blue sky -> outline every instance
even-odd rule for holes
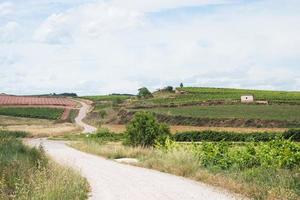
[[[178,86],[182,81],[185,85],[194,86],[229,87],[284,90],[299,90],[300,86],[300,2],[296,0],[282,1],[274,0],[142,0],[7,0],[0,0],[0,92],[16,94],[32,94],[56,92],[76,92],[82,95],[95,94],[103,94],[117,92],[136,93],[138,87],[146,86],[153,90],[168,85]]]

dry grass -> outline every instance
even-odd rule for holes
[[[72,143],[71,146],[85,152],[91,153],[112,159],[121,158],[136,158],[141,162],[134,164],[143,167],[153,169],[185,177],[206,183],[215,186],[223,188],[234,193],[241,194],[246,197],[255,199],[280,200],[298,200],[299,196],[292,190],[288,186],[292,173],[285,170],[280,170],[275,173],[267,169],[259,169],[252,171],[251,170],[243,172],[235,171],[211,171],[200,166],[199,159],[186,149],[182,148],[170,151],[166,151],[158,149],[145,149],[138,147],[132,147],[124,146],[119,143],[113,143],[101,144],[94,142],[81,141],[81,142]]]
[[[78,142],[74,142],[70,144],[70,146],[80,150],[86,152],[112,159],[125,158],[141,158],[150,154],[153,150],[139,147],[134,148],[127,146],[125,146],[120,143],[112,143],[100,144],[94,141],[80,141]]]
[[[2,129],[12,131],[24,131],[29,133],[33,137],[39,137],[56,136],[68,134],[73,133],[80,132],[81,129],[75,125],[71,123],[56,123],[50,120],[38,119],[24,118],[18,117],[14,117],[0,116],[0,129]]]
[[[170,126],[171,132],[174,134],[178,132],[195,131],[203,131],[207,130],[218,131],[224,131],[233,132],[244,133],[263,132],[283,132],[289,129],[284,128],[250,128],[222,127],[208,127],[190,126]],[[121,133],[125,132],[127,126],[123,125],[105,124],[100,127],[105,128],[106,128],[113,132],[117,133]]]

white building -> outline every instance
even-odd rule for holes
[[[241,102],[244,103],[250,103],[254,102],[254,96],[252,95],[242,95],[241,98]]]

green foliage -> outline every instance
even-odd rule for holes
[[[54,108],[36,107],[0,107],[0,115],[5,115],[9,116],[22,117],[34,118],[47,119],[55,120],[60,119],[61,116],[64,111],[64,109],[58,108]]]
[[[138,97],[141,98],[149,98],[153,97],[152,93],[145,87],[138,89]]]
[[[184,87],[183,83],[180,83],[180,88],[183,88]]]
[[[105,101],[113,101],[117,99],[118,99],[117,101],[122,100],[122,101],[128,99],[132,97],[132,95],[100,95],[98,96],[84,96],[81,98],[87,99],[93,101],[100,101],[98,102]]]
[[[87,199],[87,185],[86,181],[72,171],[55,165],[47,159],[42,148],[37,149],[28,147],[22,144],[22,142],[15,137],[20,137],[24,134],[15,132],[5,133],[0,132],[0,179],[0,199],[6,200],[45,199]]]
[[[221,105],[199,106],[172,107],[170,108],[155,108],[151,109],[152,112],[174,116],[182,116],[199,118],[214,119],[249,119],[270,120],[289,121],[293,122],[295,121],[300,122],[300,105],[251,105],[239,104],[237,105]]]
[[[266,100],[270,102],[296,104],[300,104],[300,92],[292,92],[276,91],[254,90],[239,89],[221,88],[213,88],[191,87],[184,87],[179,89],[188,93],[186,94],[180,95],[175,98],[163,98],[151,99],[151,101],[157,104],[168,104],[173,103],[175,104],[194,103],[201,101],[218,100],[230,101],[231,100],[240,100],[241,95],[249,94],[253,94],[257,100]]]
[[[285,138],[286,139],[290,139],[294,141],[300,142],[300,129],[291,129],[287,131],[283,134],[284,139]]]
[[[19,131],[10,131],[0,130],[0,139],[3,138],[24,138],[29,135],[27,132]]]
[[[170,128],[165,125],[158,123],[153,114],[146,112],[140,112],[136,113],[132,121],[128,124],[126,132],[127,136],[127,141],[130,145],[137,146],[141,146],[145,147],[149,146],[153,146],[157,140],[162,141],[168,136],[170,135],[170,130],[168,129]]]
[[[187,132],[177,133],[173,136],[174,140],[178,141],[179,142],[199,142],[203,141],[212,142],[226,141],[235,142],[259,141],[260,141],[264,142],[273,140],[277,138],[282,137],[282,133],[271,133],[267,132],[263,133],[259,132],[255,133],[246,133],[228,132],[214,131],[209,130],[205,131],[193,131]]]
[[[101,129],[96,132],[98,133],[88,135],[88,139],[92,139],[98,142],[104,143],[107,142],[117,142],[125,140],[125,135],[123,134],[118,134],[110,132],[108,129]]]

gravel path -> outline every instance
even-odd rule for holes
[[[101,200],[193,200],[228,200],[239,199],[228,193],[200,183],[183,178],[152,170],[122,164],[76,150],[67,146],[64,142],[56,141],[50,141],[43,139],[34,139],[27,142],[32,145],[38,145],[42,143],[47,153],[60,163],[65,164],[81,171],[82,175],[89,181],[92,190],[90,199]]]
[[[97,129],[94,127],[85,123],[82,121],[86,116],[89,111],[90,113],[91,107],[92,106],[82,101],[77,101],[77,100],[75,101],[79,103],[83,106],[81,106],[78,116],[75,119],[76,124],[83,128],[83,133],[92,133],[96,131]]]

